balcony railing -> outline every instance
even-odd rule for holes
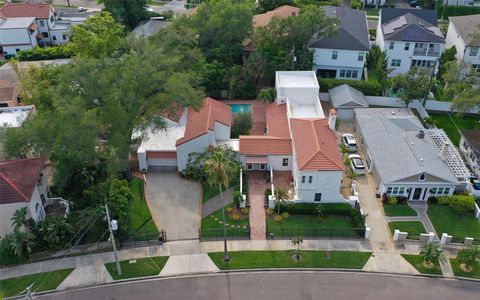
[[[414,49],[413,54],[415,56],[423,56],[438,57],[440,56],[440,52],[436,49],[429,49],[423,48],[425,49]]]

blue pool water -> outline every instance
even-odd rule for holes
[[[250,104],[228,104],[232,109],[232,113],[238,113],[247,112],[251,112],[252,110],[252,105]]]

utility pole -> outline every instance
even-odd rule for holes
[[[295,46],[293,46],[293,48],[290,54],[291,54],[292,58],[292,65],[291,67],[293,72],[294,70],[294,64],[296,60],[295,51]]]
[[[107,218],[109,233],[110,231],[110,239],[112,243],[114,253],[118,275],[122,275],[122,273],[120,263],[118,257],[117,248],[116,250],[116,245],[112,228],[111,221],[107,204],[104,205],[106,206],[104,206]]]
[[[32,292],[31,293],[31,289],[33,285],[33,284],[27,287],[26,288],[26,292],[25,299],[28,300],[34,300],[35,298]]]

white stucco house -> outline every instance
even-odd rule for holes
[[[0,162],[0,238],[13,231],[11,219],[16,211],[21,208],[27,207],[27,218],[31,218],[36,221],[44,220],[46,216],[44,206],[48,198],[48,186],[46,177],[43,173],[44,165],[44,158],[32,158],[17,160]]]
[[[40,36],[38,30],[38,26],[35,22],[35,17],[9,18],[3,18],[0,13],[0,53],[7,55],[15,55],[18,51],[31,49],[38,45]]]
[[[381,6],[385,5],[386,0],[361,0],[360,2],[364,4],[364,5],[373,6]]]
[[[437,26],[437,12],[433,10],[413,9],[381,8],[377,29],[376,42],[377,46],[387,53],[388,61],[389,76],[394,76],[407,73],[412,68],[424,68],[433,69],[435,74],[438,70],[438,61],[440,56],[444,50],[445,44],[445,40],[443,34]]]
[[[465,160],[470,167],[472,171],[477,178],[480,178],[480,130],[461,130],[461,137],[459,145],[459,148],[463,154]]]
[[[312,67],[319,77],[330,78],[360,80],[362,77],[368,51],[370,50],[370,46],[366,14],[364,10],[357,10],[344,7],[323,6],[327,16],[338,19],[340,23],[336,33],[329,37],[312,41],[310,48],[313,52],[313,62]]]
[[[446,37],[446,48],[456,47],[456,57],[458,61],[471,64],[474,69],[480,72],[480,41],[474,41],[473,34],[480,32],[480,13],[475,15],[460,16],[454,17],[449,17],[449,25]]]

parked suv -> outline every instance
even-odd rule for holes
[[[360,175],[365,174],[365,165],[360,155],[356,154],[351,154],[350,156],[349,154],[350,164],[351,168],[353,172]]]
[[[357,145],[355,137],[351,134],[347,133],[343,134],[342,135],[342,141],[343,145],[347,148],[349,152],[355,152],[357,149]]]

